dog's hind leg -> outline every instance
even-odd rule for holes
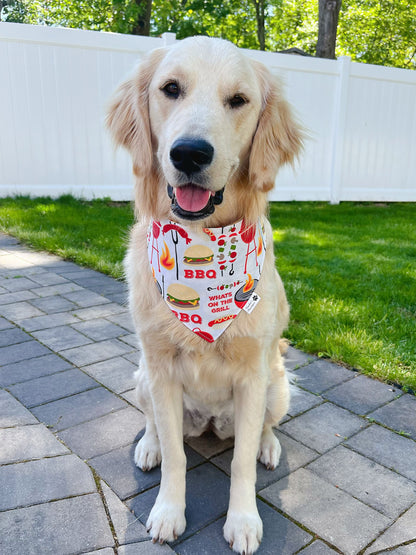
[[[272,427],[277,425],[287,412],[289,407],[289,399],[290,399],[288,378],[285,372],[280,352],[276,352],[276,357],[272,364],[271,373],[271,377],[272,381],[269,385],[267,390],[266,411],[257,459],[262,462],[267,469],[273,470],[278,466],[281,452],[281,446],[273,431]]]
[[[257,459],[269,470],[274,470],[278,466],[280,458],[281,452],[281,447],[279,441],[276,437],[273,432],[272,426],[265,424],[263,428],[260,444],[259,450],[257,455]]]
[[[161,464],[161,450],[156,428],[154,417],[150,418],[146,415],[146,426],[145,433],[136,446],[134,456],[135,463],[142,471],[147,471]]]
[[[144,412],[146,419],[146,424],[145,433],[138,443],[135,450],[134,459],[135,463],[141,470],[146,471],[150,470],[161,463],[161,449],[156,427],[153,408],[144,367],[144,362],[142,358],[139,369],[134,375],[137,381],[136,394],[140,408]]]

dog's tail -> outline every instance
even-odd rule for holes
[[[285,338],[281,338],[278,345],[280,353],[282,356],[286,354],[287,351],[290,344],[289,340]]]

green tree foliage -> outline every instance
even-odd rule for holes
[[[277,0],[270,4],[268,12],[269,15],[266,27],[266,41],[267,49],[274,51],[284,50],[293,47],[299,48],[311,55],[315,54],[316,45],[318,33],[318,0]]]
[[[349,55],[353,60],[367,63],[416,69],[416,2],[412,0],[343,0],[341,9],[340,22],[338,29],[338,44],[337,51],[338,55]]]
[[[216,36],[230,40],[241,47],[259,49],[259,43],[256,12],[259,0],[157,0],[153,2],[151,33],[157,36],[166,31],[175,32],[178,38],[199,34],[204,34],[210,36]],[[262,0],[265,17],[265,49],[273,51],[284,49],[296,45],[313,54],[315,50],[318,25],[318,8],[316,0]]]
[[[172,0],[158,0],[153,3],[151,25],[151,33],[155,36],[167,31],[176,33],[179,39],[194,35],[202,35],[215,36],[228,39],[237,45],[248,48],[258,48],[254,5],[250,0]]]
[[[2,19],[7,21],[42,25],[59,26],[82,29],[101,30],[123,33],[132,33],[140,14],[144,9],[144,3],[128,0],[16,0],[8,2],[4,7]]]
[[[264,46],[266,50],[277,51],[296,46],[311,55],[315,55],[318,32],[318,0],[153,0],[150,25],[150,35],[157,36],[166,31],[177,33],[178,38],[199,34],[226,38],[241,47],[259,49],[263,34],[259,30],[259,13],[264,13]],[[339,19],[336,55],[349,55],[355,61],[416,69],[416,0],[343,0]],[[144,17],[147,0],[0,0],[0,7],[3,6],[2,20],[128,33],[137,32],[137,20]]]

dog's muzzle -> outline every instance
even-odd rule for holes
[[[225,187],[219,191],[210,194],[207,204],[198,210],[194,211],[190,211],[182,208],[177,199],[174,188],[168,184],[167,188],[167,192],[171,200],[171,211],[179,218],[192,221],[203,219],[215,212],[215,206],[221,204],[223,200],[223,195]],[[200,189],[195,185],[188,184],[184,187],[194,187]]]
[[[214,157],[214,147],[205,139],[185,136],[179,138],[173,143],[169,153],[171,163],[181,176],[178,186],[174,188],[168,184],[168,193],[172,201],[172,212],[180,218],[187,220],[197,220],[205,218],[213,213],[216,205],[220,204],[223,199],[223,190],[217,192],[209,190],[205,185],[204,171],[210,166]]]

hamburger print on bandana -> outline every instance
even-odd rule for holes
[[[258,298],[254,293],[262,271],[266,247],[261,221],[249,226],[243,221],[229,226],[217,228],[206,228],[198,232],[168,220],[151,222],[147,233],[149,261],[154,278],[161,294],[174,315],[195,334],[210,342],[218,338],[237,316],[241,309],[253,306]]]

